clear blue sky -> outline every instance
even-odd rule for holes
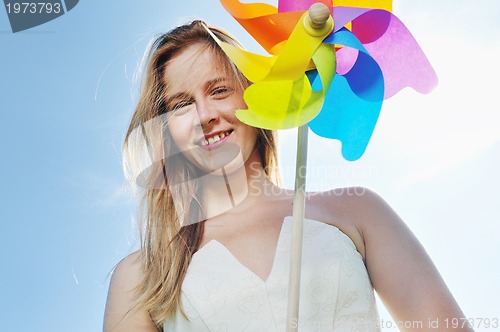
[[[169,29],[191,17],[199,17],[230,30],[252,51],[262,52],[217,1],[82,1],[71,11],[58,19],[24,32],[12,34],[4,7],[0,8],[0,126],[1,184],[0,215],[1,226],[0,327],[1,331],[100,331],[109,278],[108,274],[119,260],[137,247],[135,227],[135,203],[122,174],[120,153],[123,137],[135,103],[138,85],[134,75],[147,44],[154,34]],[[431,95],[423,96],[407,89],[384,104],[380,120],[366,154],[359,162],[349,163],[341,160],[337,142],[311,137],[308,186],[312,190],[355,184],[369,187],[380,193],[406,221],[427,249],[467,315],[479,318],[500,318],[500,270],[497,257],[500,252],[500,213],[498,209],[500,180],[500,109],[497,98],[499,87],[500,26],[497,20],[500,10],[500,2],[493,0],[395,1],[394,11],[412,31],[435,67],[441,83]],[[290,130],[281,133],[281,154],[286,186],[292,187],[294,136]]]

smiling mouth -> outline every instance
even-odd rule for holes
[[[227,130],[229,131],[220,132],[214,135],[206,136],[199,141],[199,145],[206,148],[212,147],[223,142],[233,131],[234,130]]]

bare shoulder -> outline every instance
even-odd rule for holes
[[[119,332],[136,331],[157,331],[157,329],[147,312],[135,310],[137,288],[141,282],[144,275],[139,252],[134,252],[123,259],[117,264],[113,272],[109,288],[104,319],[104,332],[121,331]]]
[[[123,282],[135,284],[135,286],[138,285],[143,276],[141,263],[140,260],[140,255],[139,251],[135,251],[124,258],[117,264],[113,272],[112,278],[112,282]]]
[[[418,240],[404,222],[380,196],[367,188],[356,187],[336,189],[313,197],[315,210],[326,214],[328,222],[338,227],[351,238],[364,258],[368,273],[373,286],[393,317],[399,321],[427,322],[431,319],[442,321],[446,319],[462,319],[464,316],[434,264]],[[453,331],[471,331],[467,327]]]
[[[351,239],[364,259],[366,256],[366,238],[367,234],[372,227],[381,227],[380,223],[398,222],[400,221],[394,212],[386,202],[376,192],[364,187],[346,187],[333,189],[328,191],[309,194],[309,200],[313,217],[338,228]]]
[[[347,187],[343,188],[338,188],[316,195],[321,198],[321,203],[331,210],[331,213],[342,215],[347,215],[351,216],[352,222],[358,223],[365,222],[373,216],[373,213],[387,213],[389,206],[382,197],[370,189],[363,187]]]

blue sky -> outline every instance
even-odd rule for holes
[[[126,127],[134,107],[138,86],[135,73],[147,44],[153,36],[191,18],[197,17],[230,30],[252,51],[262,51],[216,1],[185,0],[177,2],[153,0],[149,1],[81,1],[72,11],[53,21],[27,31],[12,34],[4,8],[0,9],[0,21],[1,171],[2,175],[0,219],[2,223],[0,259],[2,263],[0,325],[4,331],[99,331],[101,327],[110,271],[119,260],[137,247],[134,199],[122,175],[120,150]],[[466,314],[476,318],[500,318],[500,270],[497,257],[500,250],[500,213],[498,209],[500,178],[500,108],[497,102],[500,47],[500,25],[496,20],[500,12],[500,3],[494,0],[464,1],[401,1],[395,1],[394,12],[412,31],[437,71],[441,83],[434,92],[424,96],[407,89],[384,103],[382,114],[366,154],[361,160],[352,163],[341,160],[338,143],[311,136],[308,187],[313,191],[348,185],[366,185],[381,194],[404,219],[426,247]],[[280,133],[281,156],[285,186],[292,187],[295,141],[293,130]],[[381,307],[382,318],[388,314]],[[491,330],[476,327],[476,331]]]

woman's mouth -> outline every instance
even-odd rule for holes
[[[203,138],[199,141],[199,145],[204,149],[210,150],[216,147],[222,143],[226,141],[233,131],[234,130],[230,130],[226,131],[220,132],[217,133],[208,135]]]

